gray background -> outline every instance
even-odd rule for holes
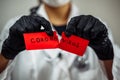
[[[120,20],[120,15],[119,17],[120,11],[120,0],[71,0],[75,3],[76,3],[79,8],[79,9],[81,13],[92,14],[95,16],[99,17],[108,24],[111,28],[115,42],[119,45],[120,45],[120,24],[119,26]],[[7,21],[16,16],[27,14],[29,14],[29,9],[34,6],[37,5],[37,0],[0,0],[0,32],[1,32],[3,28]]]

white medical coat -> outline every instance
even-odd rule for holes
[[[93,50],[89,47],[88,46],[85,53],[86,54],[82,57],[85,58],[86,67],[78,69],[74,64],[77,56],[71,53],[57,48],[58,49],[53,49],[35,50],[29,51],[25,50],[19,53],[14,60],[9,62],[8,66],[4,72],[0,74],[0,80],[108,80],[105,73],[102,68],[98,59],[98,58]],[[9,33],[9,28],[21,17],[16,17],[8,22],[8,23],[3,30],[0,37],[0,49],[1,47],[3,42],[7,37]],[[72,5],[71,13],[69,17],[69,21],[71,17],[77,16],[80,15],[76,6],[74,5]],[[41,6],[38,11],[37,10],[38,15],[45,17],[48,21],[49,20],[43,5],[41,5]],[[59,58],[58,55],[60,53],[62,54],[62,58]],[[110,34],[110,39],[112,39],[111,35]],[[117,68],[115,67],[113,68],[117,70]],[[59,39],[61,38],[59,35]],[[55,30],[54,27],[53,30]],[[116,75],[115,73],[114,75]],[[117,78],[116,80],[118,80]],[[113,43],[113,40],[112,41]]]

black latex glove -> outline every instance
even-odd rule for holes
[[[42,17],[36,16],[24,16],[22,17],[17,21],[16,22],[10,29],[9,31],[9,35],[7,39],[5,40],[3,44],[1,53],[5,58],[10,59],[14,59],[17,54],[21,51],[25,49],[24,39],[23,37],[23,33],[39,32],[44,31],[49,35],[52,36],[50,35],[54,35],[53,34],[50,23]],[[41,26],[45,27],[44,28],[44,30],[41,30]]]
[[[97,54],[99,58],[99,59],[104,60],[113,59],[113,47],[109,38],[108,37],[108,32],[106,26],[98,19],[90,15],[80,15],[82,16],[77,16],[72,18],[68,24],[68,26],[67,26],[65,34],[68,36],[72,35],[71,34],[82,37],[83,38],[88,39],[90,41],[89,46],[92,47]]]

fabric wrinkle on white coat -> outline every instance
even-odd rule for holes
[[[53,69],[54,68],[52,75],[53,73],[53,75],[51,79],[52,80],[71,80],[70,77],[68,69],[69,71],[68,66],[66,59],[68,59],[66,57],[62,55],[62,58],[59,58],[59,62],[57,62],[52,65],[54,65]],[[67,57],[68,57],[68,56],[67,55]],[[54,61],[53,60],[53,62],[54,62]],[[56,77],[55,78],[55,76],[56,76]]]
[[[88,47],[86,52],[89,56],[85,63],[89,63],[90,64],[88,69],[84,70],[77,69],[73,64],[74,60],[76,56],[77,55],[71,54],[68,52],[60,49],[56,49],[52,50],[52,49],[29,51],[23,51],[17,56],[16,57],[13,62],[14,64],[15,65],[9,64],[15,67],[13,67],[13,71],[10,70],[12,69],[7,69],[6,74],[5,72],[4,77],[7,77],[7,79],[2,79],[5,80],[41,80],[55,80],[53,79],[61,80],[107,80],[106,76],[105,76],[100,67],[100,65],[98,61],[98,59],[94,51],[89,47]],[[48,20],[49,20],[46,12],[44,8],[44,4],[43,6],[42,4],[38,11],[38,13],[41,17],[42,16]],[[80,15],[77,8],[73,5],[72,4],[72,8],[69,20],[67,21],[69,21],[71,17]],[[60,52],[63,55],[63,59],[61,60],[57,57]],[[5,29],[6,30],[8,31],[11,26],[6,26]],[[2,31],[6,34],[2,34],[2,36],[0,36],[1,37],[9,34]],[[6,36],[2,38],[1,39],[1,41],[5,40]],[[19,19],[18,17],[17,19],[13,19],[14,24],[16,20]],[[11,72],[11,74],[8,74],[8,72]],[[1,46],[2,44],[2,42],[0,42]],[[63,79],[63,77],[67,77],[65,78]],[[55,30],[54,27],[53,30]],[[59,38],[60,40],[60,35]],[[56,75],[54,74],[57,73]],[[66,75],[68,76],[63,76]],[[56,79],[59,78],[61,79]],[[69,54],[69,58],[68,56]],[[64,75],[61,75],[62,74]]]
[[[114,67],[113,65],[113,70],[112,70],[114,78],[114,80],[120,80],[120,63],[119,65],[120,61],[120,50],[119,46],[114,46],[114,50],[116,54],[114,55],[115,57],[113,63]]]

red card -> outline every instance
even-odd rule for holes
[[[76,54],[80,56],[84,56],[82,55],[84,54],[87,47],[89,43],[89,41],[87,40],[73,35],[69,37],[66,37],[64,33],[62,33],[62,38],[59,45],[60,48],[69,52]]]
[[[36,33],[25,33],[24,35],[24,39],[26,47],[27,50],[31,50],[42,49],[47,49],[54,48],[58,48],[58,44],[59,44],[58,38],[56,34],[56,32],[54,32],[54,36],[49,36],[45,33],[47,32],[38,32]]]

